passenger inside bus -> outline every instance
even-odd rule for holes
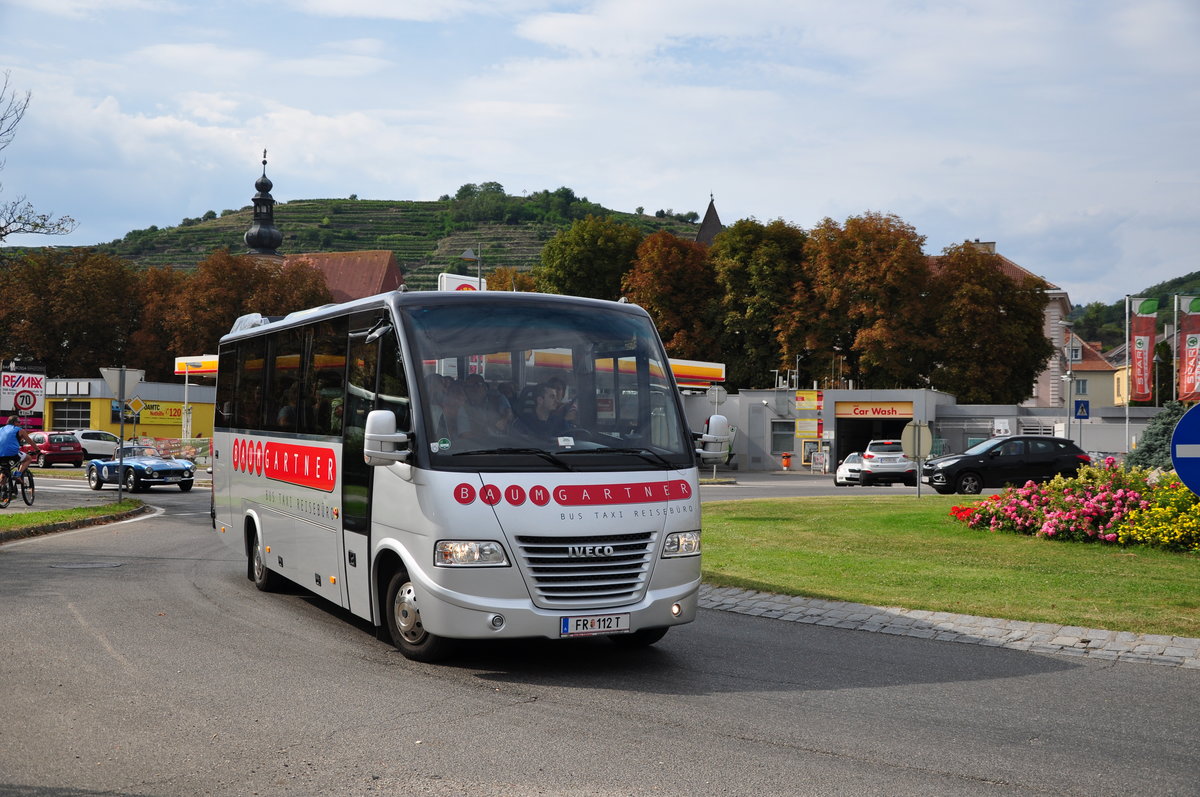
[[[513,428],[536,437],[555,437],[566,433],[571,425],[559,411],[561,406],[558,389],[548,382],[536,386],[532,392],[533,404],[531,411],[519,416]]]

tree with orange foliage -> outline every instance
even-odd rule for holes
[[[684,359],[712,360],[717,357],[718,332],[717,323],[720,294],[708,256],[708,246],[682,239],[667,231],[659,231],[645,238],[638,248],[633,267],[623,278],[622,287],[629,300],[647,310],[657,327],[670,356]]]
[[[233,323],[239,316],[253,312],[269,315],[280,315],[332,302],[332,296],[319,269],[307,261],[290,262],[286,267],[281,261],[250,255],[233,255],[221,248],[202,261],[181,287],[176,312],[177,323],[170,341],[175,351],[188,354],[213,353],[220,337],[228,333]]]
[[[174,357],[209,353],[201,350],[192,351],[180,349],[175,341],[180,323],[179,307],[186,298],[187,272],[169,267],[150,268],[141,273],[138,294],[141,303],[139,323],[130,336],[127,361],[130,366],[144,370],[146,381],[174,381]]]
[[[928,302],[929,265],[922,249],[925,238],[896,215],[870,212],[847,219],[843,226],[827,217],[809,233],[805,248],[807,283],[799,286],[778,330],[785,348],[807,350],[813,356],[809,378],[819,378],[828,373],[826,365],[843,356],[857,388],[918,388],[926,386],[931,346]]]
[[[39,249],[5,260],[0,272],[0,288],[6,300],[0,304],[0,352],[43,363],[49,376],[97,375],[97,369],[121,363],[129,337],[138,324],[137,272],[129,262],[88,249]]]
[[[500,266],[485,275],[485,280],[488,290],[497,291],[507,291],[532,292],[536,290],[534,281],[531,275],[508,266]]]

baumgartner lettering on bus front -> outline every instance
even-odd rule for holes
[[[335,491],[337,477],[336,454],[331,448],[312,447],[274,441],[257,441],[241,438],[233,441],[232,467],[237,471],[327,492]]]
[[[514,506],[522,505],[527,500],[538,506],[545,506],[552,500],[560,506],[579,506],[618,505],[689,500],[692,496],[691,488],[687,480],[671,480],[666,481],[626,484],[565,485],[551,488],[536,485],[527,489],[516,484],[504,488],[487,483],[477,489],[469,483],[460,483],[454,489],[454,499],[462,505],[471,504],[477,499],[492,507],[504,500]]]

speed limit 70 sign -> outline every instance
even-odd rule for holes
[[[15,412],[24,415],[35,415],[43,410],[46,385],[46,376],[42,373],[19,372],[6,370],[0,373],[0,414]]]

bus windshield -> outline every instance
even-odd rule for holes
[[[618,470],[687,468],[694,464],[693,446],[682,417],[666,357],[649,317],[629,306],[588,304],[586,311],[558,302],[488,302],[485,296],[476,301],[452,301],[399,308],[410,346],[418,407],[415,445],[426,445],[432,468],[455,470]]]

